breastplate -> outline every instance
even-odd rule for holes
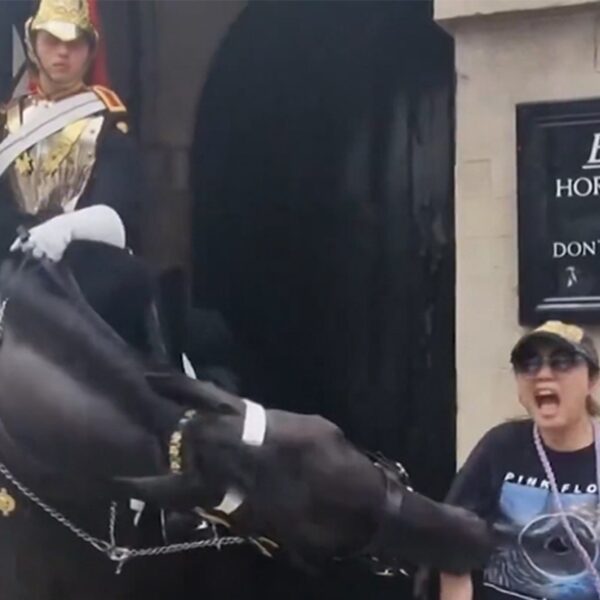
[[[16,201],[21,211],[34,215],[39,212],[60,213],[74,210],[88,183],[96,158],[96,149],[98,137],[105,118],[101,115],[86,118],[69,124],[62,130],[39,142],[17,158],[9,170],[9,177]],[[14,132],[38,111],[43,109],[47,101],[29,100],[23,109],[15,105],[13,114],[8,113],[7,126],[9,132]]]

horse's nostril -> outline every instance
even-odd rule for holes
[[[553,537],[546,543],[545,547],[553,553],[561,555],[569,553],[571,549],[570,547],[562,537]]]

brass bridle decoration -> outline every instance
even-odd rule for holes
[[[183,433],[186,426],[197,414],[195,410],[187,410],[179,421],[177,429],[172,434],[169,441],[169,445],[168,449],[170,469],[172,473],[177,474],[182,473],[183,463],[183,454],[182,450],[183,440]]]

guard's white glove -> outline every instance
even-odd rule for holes
[[[10,251],[31,251],[36,258],[46,257],[55,262],[60,261],[69,244],[75,240],[85,240],[101,242],[124,249],[126,240],[124,226],[117,212],[113,209],[105,205],[97,205],[57,216],[29,230],[29,237],[24,241],[19,237],[11,244]]]

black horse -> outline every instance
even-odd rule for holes
[[[160,598],[169,570],[140,567],[142,559],[126,566],[127,578],[106,580],[111,561],[98,562],[102,552],[115,554],[118,544],[156,544],[161,536],[150,527],[135,529],[128,506],[131,497],[170,511],[196,512],[255,543],[265,552],[287,556],[299,565],[322,566],[332,559],[375,558],[381,566],[396,565],[399,559],[462,573],[484,563],[494,541],[485,524],[468,512],[435,503],[405,487],[398,471],[354,448],[336,426],[322,418],[265,409],[213,386],[167,371],[149,373],[146,365],[85,302],[66,272],[54,265],[12,259],[3,263],[0,275],[0,455],[4,464],[0,508],[5,507],[7,516],[0,524],[13,528],[21,545],[2,548],[3,588],[11,590],[7,600],[107,597],[106,586],[114,584],[109,597],[130,598],[151,586],[150,598]],[[59,507],[78,527],[103,526],[93,534],[108,542],[100,545],[53,516],[17,480]],[[36,560],[49,572],[45,557],[62,565],[41,591],[35,577],[19,578],[20,567],[11,563]],[[108,507],[114,501],[120,508],[116,538],[111,540]],[[96,576],[77,589],[72,582],[74,575]],[[27,521],[29,540],[24,536],[20,515],[36,514]],[[122,551],[116,558],[128,558]]]

